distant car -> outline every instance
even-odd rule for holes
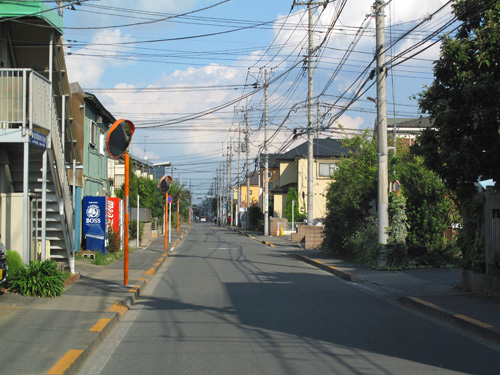
[[[200,220],[200,222],[206,222],[206,217],[201,217]]]

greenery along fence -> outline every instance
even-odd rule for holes
[[[397,148],[397,155],[390,158],[390,180],[400,180],[401,186],[402,198],[391,194],[390,204],[389,251],[389,266],[394,267],[412,267],[420,265],[433,265],[457,262],[456,249],[453,243],[447,242],[444,236],[454,206],[449,193],[440,177],[424,166],[423,158],[413,154],[408,146],[399,141]],[[345,140],[344,145],[351,150],[350,155],[341,159],[327,194],[327,215],[325,222],[323,250],[334,255],[344,256],[374,267],[377,263],[379,248],[377,232],[377,220],[374,208],[377,197],[376,191],[377,165],[377,142],[369,130],[362,134]]]

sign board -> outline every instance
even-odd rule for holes
[[[167,202],[170,203],[172,202],[172,196],[168,195],[167,198]]]
[[[112,231],[116,233],[119,233],[120,227],[119,229],[120,223],[120,203],[121,199],[119,198],[114,197],[112,198],[108,198],[107,203],[107,216],[108,224]]]
[[[86,250],[99,251],[105,253],[106,220],[106,197],[97,197],[85,196],[83,199],[83,229],[82,234],[86,244]]]
[[[43,134],[33,130],[31,133],[30,138],[30,144],[43,148],[47,148],[47,136]]]

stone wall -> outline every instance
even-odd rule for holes
[[[323,233],[324,227],[320,226],[307,226],[306,224],[305,229],[305,249],[315,249],[320,248],[323,241]]]
[[[148,245],[152,239],[152,223],[150,222],[145,222],[144,225],[143,230],[143,234],[142,238],[140,242],[140,247],[144,247]]]
[[[298,225],[296,233],[292,233],[291,237],[292,241],[300,243],[304,243],[304,249],[315,249],[320,248],[323,241],[323,233],[324,227],[320,226],[316,226]]]
[[[305,237],[306,227],[306,225],[297,225],[297,232],[291,234],[291,240],[294,242],[300,243],[304,241]]]
[[[464,290],[477,294],[488,296],[492,296],[500,298],[500,278],[467,270],[462,271],[462,286]]]

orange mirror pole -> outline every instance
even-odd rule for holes
[[[125,209],[124,211],[125,215],[124,226],[124,285],[128,285],[129,258],[129,240],[128,236],[129,228],[129,155],[127,151],[125,154],[125,181],[124,204]]]
[[[167,251],[168,247],[168,194],[165,194],[165,218],[164,225],[165,227],[164,232],[165,236],[164,243],[164,250]]]

